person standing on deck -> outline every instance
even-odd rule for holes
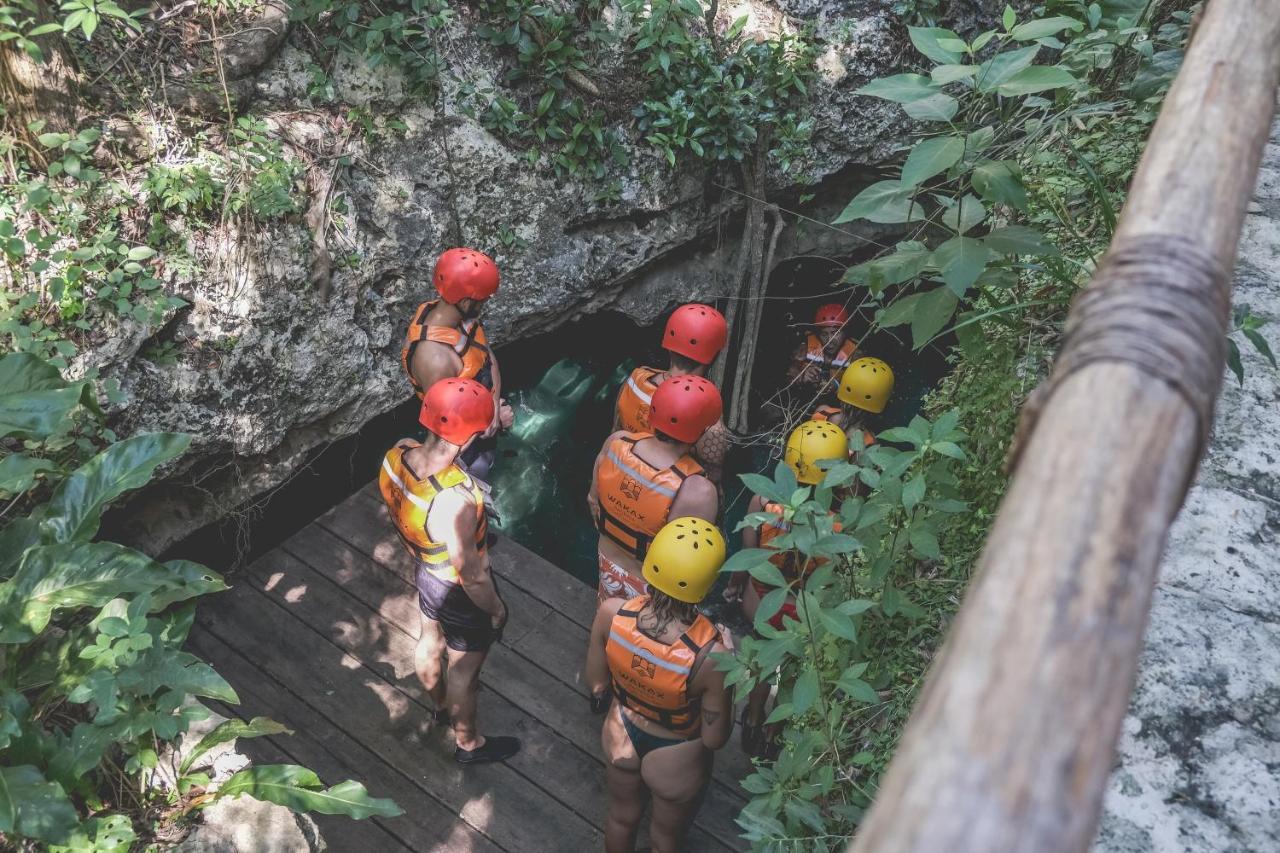
[[[605,718],[601,738],[606,761],[607,813],[605,829],[605,853],[632,853],[646,800],[653,798],[648,837],[654,853],[678,853],[695,816],[710,778],[715,751],[726,745],[732,730],[732,696],[710,655],[732,650],[731,640],[698,611],[697,605],[710,590],[725,559],[725,541],[714,524],[699,518],[678,518],[663,526],[648,551],[642,568],[648,591],[627,601],[612,598],[599,608],[592,627],[585,677],[595,705],[606,705],[610,691],[618,699]]]
[[[644,592],[640,568],[651,541],[671,517],[694,516],[715,523],[719,507],[718,491],[693,455],[693,448],[706,431],[722,417],[722,398],[713,383],[696,375],[666,379],[653,393],[650,408],[651,432],[616,431],[608,437],[596,459],[587,500],[598,530],[599,601],[611,598],[629,599]]]
[[[727,343],[728,329],[726,320],[716,308],[698,303],[689,303],[675,310],[667,320],[661,346],[670,353],[667,370],[650,367],[636,367],[618,392],[613,429],[634,432],[650,432],[649,411],[652,394],[666,379],[687,376],[703,376]],[[720,484],[724,461],[729,445],[729,433],[722,420],[718,420],[695,444],[694,455],[712,481]]]
[[[887,363],[878,358],[864,357],[855,361],[844,370],[837,387],[836,395],[840,405],[820,404],[811,415],[812,420],[829,421],[845,431],[851,447],[857,452],[876,443],[872,417],[882,413],[891,395],[895,381],[893,371]]]
[[[846,460],[850,444],[843,430],[830,422],[810,420],[793,430],[785,446],[784,462],[791,468],[800,484],[813,487],[824,479],[825,471],[818,464],[825,461]],[[828,561],[821,558],[806,559],[797,549],[781,549],[770,560],[780,571],[790,590],[779,610],[768,621],[774,629],[783,629],[783,619],[799,620],[795,598],[812,572]],[[779,548],[774,542],[791,531],[791,524],[782,505],[754,495],[748,505],[747,514],[764,513],[771,517],[757,527],[745,527],[742,532],[742,548]],[[769,681],[763,681],[751,690],[742,713],[741,741],[744,752],[755,757],[766,757],[772,745],[764,736],[765,705],[770,691]],[[726,601],[741,600],[743,613],[753,623],[762,598],[773,589],[743,572],[734,575],[724,593]],[[838,519],[839,499],[852,493],[851,489],[837,490],[829,515],[832,520],[831,532],[841,532],[841,525]]]
[[[474,380],[451,378],[434,383],[424,395],[419,421],[428,430],[423,444],[404,438],[384,456],[379,478],[380,491],[403,544],[417,562],[416,583],[422,615],[414,669],[434,702],[436,723],[451,721],[455,739],[455,760],[463,764],[502,761],[520,751],[520,742],[514,737],[480,736],[475,720],[480,671],[491,645],[499,640],[509,614],[498,591],[486,550],[487,526],[482,488],[457,462],[462,453],[493,422],[494,400],[490,390]]]
[[[499,271],[493,260],[483,253],[469,248],[452,248],[441,254],[434,269],[433,282],[440,296],[439,300],[423,302],[415,311],[407,332],[401,355],[402,364],[416,394],[421,398],[436,382],[446,378],[472,379],[482,384],[492,393],[495,404],[494,417],[481,436],[468,447],[460,462],[472,476],[485,480],[495,459],[497,431],[511,427],[515,413],[501,396],[501,374],[479,318],[487,301],[499,288]]]
[[[841,373],[850,363],[858,347],[857,341],[847,336],[845,329],[850,320],[849,312],[840,304],[830,303],[821,306],[817,309],[813,323],[815,330],[808,333],[793,355],[791,369],[788,375],[790,381],[806,389],[822,392],[831,384],[837,381]]]

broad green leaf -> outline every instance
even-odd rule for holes
[[[837,611],[851,616],[860,614],[874,607],[875,601],[864,599],[852,599],[842,603],[836,607]]]
[[[879,704],[881,700],[879,694],[866,682],[858,678],[850,678],[842,676],[837,683],[837,686],[855,700],[869,704]]]
[[[171,560],[163,564],[169,575],[166,588],[152,593],[152,610],[161,610],[177,602],[187,600],[208,594],[224,591],[228,588],[222,576],[205,566],[186,560]]]
[[[943,121],[948,122],[958,113],[959,103],[955,98],[946,94],[939,94],[908,103],[903,104],[903,108],[909,117],[918,121]]]
[[[926,486],[924,477],[918,474],[907,482],[903,489],[902,496],[902,502],[905,509],[909,514],[920,502],[924,496]]]
[[[876,437],[882,441],[897,443],[907,443],[918,449],[928,438],[910,427],[893,427],[880,432]]]
[[[177,433],[148,433],[117,442],[82,466],[58,486],[45,509],[42,527],[55,542],[63,543],[88,540],[96,534],[102,512],[110,502],[126,491],[140,487],[149,481],[156,467],[182,454],[190,443],[190,435]]]
[[[789,492],[782,491],[772,479],[759,474],[742,474],[738,476],[743,484],[754,493],[769,500],[786,505],[790,497]]]
[[[158,660],[146,660],[143,665],[134,668],[119,677],[120,685],[140,694],[151,695],[165,689],[233,704],[240,704],[236,693],[230,686],[210,665],[190,654],[183,652],[168,652]]]
[[[934,68],[931,73],[931,78],[937,85],[944,85],[964,79],[974,77],[978,71],[978,66],[963,64],[944,64]]]
[[[1244,371],[1240,352],[1235,340],[1230,337],[1226,337],[1228,349],[1227,358],[1227,365],[1231,370],[1238,380],[1238,383],[1242,388],[1244,380]]]
[[[768,563],[771,558],[777,555],[777,551],[773,549],[754,548],[739,550],[727,559],[721,567],[720,573],[734,573],[744,571],[748,571],[754,566],[761,563]]]
[[[911,326],[913,342],[913,346],[917,349],[921,348],[937,334],[951,318],[959,302],[956,296],[948,287],[940,287],[920,295],[920,300],[913,314]]]
[[[86,607],[101,607],[114,598],[163,591],[181,586],[184,580],[169,569],[137,551],[115,543],[69,543],[34,547],[28,549],[14,577],[0,584],[0,642],[25,642],[43,630],[56,610]]]
[[[50,461],[15,453],[0,460],[0,492],[15,495],[24,492],[34,484],[39,473],[56,470],[56,466]]]
[[[50,853],[127,853],[132,849],[137,837],[129,817],[123,814],[112,814],[107,816],[90,818],[81,823],[78,829],[73,832],[66,845],[54,845],[49,848]]]
[[[794,712],[792,703],[779,703],[765,720],[765,724],[772,724],[790,718]]]
[[[394,817],[403,814],[403,810],[391,800],[371,797],[363,785],[351,779],[322,791],[322,783],[312,770],[296,765],[266,765],[250,767],[235,774],[220,786],[217,793],[219,798],[245,795],[287,807],[296,812],[316,812],[322,814],[343,815],[356,819],[364,819],[371,816]]]
[[[1034,66],[1025,69],[1008,78],[997,87],[998,94],[1008,97],[1025,95],[1063,87],[1075,85],[1078,81],[1070,72],[1059,66]]]
[[[820,609],[818,613],[821,624],[831,633],[851,642],[855,642],[857,638],[856,630],[852,619],[847,615],[836,610]]]
[[[19,517],[0,529],[0,581],[7,580],[16,572],[27,550],[40,543],[40,531],[38,523],[30,518]]]
[[[1245,328],[1241,330],[1243,335],[1252,343],[1256,350],[1268,360],[1273,368],[1277,367],[1277,362],[1265,338],[1253,328]]]
[[[963,138],[955,136],[944,136],[923,140],[914,146],[903,167],[900,182],[901,186],[908,188],[916,187],[932,177],[945,171],[959,161],[965,150]]]
[[[79,822],[75,808],[59,784],[47,781],[38,768],[29,765],[0,767],[0,833],[54,843],[65,842]]]
[[[843,533],[831,533],[816,540],[811,547],[813,555],[821,557],[832,557],[855,552],[861,548],[861,544],[853,537]]]
[[[886,308],[881,311],[876,319],[876,325],[886,328],[908,323],[910,322],[922,294],[918,293],[898,298]]]
[[[80,403],[84,385],[74,385],[56,390],[29,391],[10,394],[0,394],[0,438],[9,437],[40,440],[56,432],[62,423]]]
[[[1028,21],[1014,26],[1010,32],[1010,36],[1016,41],[1031,41],[1048,36],[1054,35],[1068,28],[1074,32],[1082,29],[1084,24],[1073,18],[1062,16],[1056,16],[1042,19]]]
[[[797,679],[792,690],[792,702],[793,712],[798,715],[807,712],[813,705],[818,695],[818,675],[813,669],[806,669]]]
[[[965,455],[962,449],[953,442],[947,441],[934,442],[931,446],[932,450],[946,456],[960,460],[965,460]]]
[[[1006,5],[1002,15],[1002,25],[1006,31],[1010,31],[1016,23],[1017,18],[1015,10],[1009,5]]]
[[[916,528],[909,531],[909,541],[912,548],[921,556],[927,559],[941,559],[941,555],[938,542],[934,532],[921,528]]]
[[[978,90],[985,93],[994,92],[1003,83],[1032,64],[1039,50],[1039,45],[1032,45],[1018,50],[999,53],[981,65],[975,79]]]
[[[787,580],[776,566],[770,561],[754,563],[748,570],[751,576],[767,586],[776,588],[788,586]]]
[[[256,717],[249,721],[230,719],[220,724],[202,738],[192,749],[180,766],[178,775],[185,775],[197,761],[215,747],[238,738],[247,738],[280,734],[294,734],[287,727],[266,717]]]
[[[956,236],[945,242],[934,251],[934,261],[949,289],[956,296],[962,296],[981,274],[990,258],[990,250],[981,240],[963,236]]]
[[[29,353],[10,353],[0,358],[0,397],[23,392],[53,390],[64,389],[68,384],[62,377],[58,369],[43,359]]]
[[[915,241],[904,241],[896,245],[894,253],[867,261],[847,269],[843,278],[843,282],[861,284],[878,291],[889,285],[902,283],[920,275],[928,265],[933,253],[922,243]]]
[[[971,194],[966,194],[953,205],[942,213],[941,220],[945,226],[961,234],[967,233],[986,219],[987,211],[985,207],[977,197]]]
[[[754,624],[758,631],[770,621],[778,612],[784,604],[789,593],[788,588],[782,587],[767,593],[761,600],[754,618]]]
[[[1013,225],[991,230],[982,239],[983,246],[997,253],[1009,255],[1034,255],[1041,256],[1058,254],[1057,248],[1046,241],[1041,233],[1026,226]]]
[[[923,212],[912,200],[911,188],[902,186],[900,182],[895,180],[888,180],[875,183],[862,190],[846,207],[833,224],[842,224],[859,218],[882,224],[898,224],[921,218]]]
[[[972,185],[983,198],[991,202],[1007,204],[1024,212],[1028,205],[1028,198],[1016,164],[1011,161],[997,161],[987,160],[978,164],[974,169],[971,176]]]
[[[946,39],[954,42],[959,40],[961,45],[965,44],[954,31],[941,28],[908,26],[909,35],[912,42],[919,52],[936,63],[958,63],[961,59],[961,54],[952,50],[943,48],[939,43],[939,39]]]
[[[918,74],[900,74],[874,80],[856,90],[854,93],[883,99],[899,103],[907,103],[938,94],[940,90],[929,77]]]
[[[807,486],[803,494],[796,492],[800,487],[796,476],[792,468],[783,461],[779,461],[775,467],[774,481],[781,493],[791,495],[785,503],[794,506],[803,502],[807,497]]]

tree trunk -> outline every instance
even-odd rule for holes
[[[45,165],[44,150],[29,127],[32,122],[43,120],[44,124],[40,132],[74,133],[77,127],[76,92],[78,77],[74,61],[61,34],[54,33],[33,39],[44,54],[44,62],[38,62],[11,40],[0,44],[0,101],[5,107],[4,124],[6,130],[28,146],[33,160]],[[44,0],[36,0],[36,25],[53,22],[54,16]]]

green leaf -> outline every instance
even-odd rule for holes
[[[371,816],[396,817],[405,812],[391,800],[371,797],[363,785],[350,779],[325,790],[321,790],[322,784],[314,772],[298,765],[266,765],[250,767],[233,775],[217,790],[218,797],[234,797],[246,794],[254,798],[282,805],[296,812],[312,811],[322,814],[343,815],[356,819],[364,819]]]
[[[939,544],[934,533],[924,528],[915,528],[910,531],[909,540],[911,547],[923,558],[936,560],[941,559]]]
[[[1244,371],[1238,346],[1232,338],[1228,337],[1227,340],[1228,347],[1227,364],[1237,378],[1239,384],[1242,388],[1244,380]]]
[[[769,622],[777,613],[785,602],[789,592],[787,588],[783,587],[771,591],[762,598],[754,618],[754,624],[758,630]]]
[[[999,85],[1031,65],[1039,50],[1039,45],[1032,45],[1025,48],[1000,53],[980,65],[976,80],[976,86],[980,92],[988,93],[995,92]]]
[[[918,121],[943,121],[948,122],[957,114],[959,107],[959,102],[952,96],[945,94],[938,94],[902,105],[903,109],[909,117]]]
[[[874,80],[856,90],[855,93],[905,104],[938,94],[940,89],[930,78],[919,74],[900,74]]]
[[[78,829],[73,832],[66,846],[54,845],[49,848],[50,853],[129,853],[137,839],[130,818],[124,814],[112,814],[107,816],[90,818],[81,823]]]
[[[905,443],[911,444],[914,448],[919,448],[928,438],[909,426],[907,427],[894,427],[884,430],[878,434],[877,438],[884,442]]]
[[[921,218],[923,212],[912,200],[911,188],[903,187],[899,181],[880,181],[865,188],[851,201],[833,224],[842,224],[859,218],[882,224],[898,224]]]
[[[1277,362],[1266,340],[1254,328],[1242,328],[1242,333],[1253,345],[1257,351],[1265,357],[1270,363],[1273,368],[1277,368]]]
[[[1069,29],[1075,32],[1083,29],[1083,23],[1073,18],[1062,16],[1056,16],[1042,19],[1028,21],[1014,26],[1010,31],[1010,36],[1016,41],[1033,41],[1048,36],[1054,35],[1064,30]]]
[[[0,833],[55,843],[60,843],[66,840],[79,823],[75,808],[59,784],[47,781],[38,768],[28,765],[8,767],[0,767]]]
[[[29,353],[9,353],[0,359],[0,398],[7,395],[33,391],[58,390],[67,387],[68,383],[62,377],[58,369],[39,357]]]
[[[127,260],[137,262],[151,258],[157,253],[154,250],[146,246],[137,246],[130,249],[127,254]]]
[[[818,675],[813,669],[806,669],[797,679],[793,688],[791,697],[793,713],[797,715],[805,713],[813,706],[818,694]]]
[[[787,719],[792,716],[794,710],[791,703],[779,703],[766,719],[764,724],[772,724]]]
[[[999,254],[1016,255],[1031,255],[1042,256],[1059,254],[1057,248],[1046,241],[1040,232],[1026,226],[1012,225],[991,230],[982,239],[982,243],[986,248]]]
[[[925,480],[922,475],[918,474],[904,485],[902,496],[902,502],[905,509],[909,513],[917,506],[924,497],[925,489]]]
[[[956,295],[947,287],[941,287],[919,295],[920,299],[914,310],[911,323],[913,346],[917,349],[921,348],[943,328],[953,315],[958,303]]]
[[[15,453],[0,460],[0,491],[12,495],[24,492],[34,484],[39,473],[56,470],[56,466],[48,460],[30,457]]]
[[[749,571],[752,567],[761,563],[768,563],[771,558],[777,555],[777,551],[772,549],[755,548],[751,549],[743,549],[735,553],[726,560],[720,569],[720,573],[734,573],[744,571]]]
[[[190,443],[191,435],[176,433],[148,433],[117,442],[82,466],[58,486],[45,509],[42,527],[55,542],[63,543],[89,540],[97,531],[101,514],[107,505],[124,492],[146,484],[158,466],[182,454]]]
[[[771,562],[766,561],[753,564],[748,570],[751,576],[765,585],[772,587],[784,587],[788,586],[787,580],[776,566]]]
[[[942,213],[941,221],[944,225],[960,234],[964,234],[983,222],[987,215],[986,208],[977,197],[971,194],[966,194],[953,205]]]
[[[1059,66],[1033,66],[1020,71],[998,85],[996,91],[1004,97],[1020,96],[1075,85],[1078,81],[1069,71]]]
[[[869,704],[878,704],[882,701],[878,693],[866,682],[861,679],[842,676],[837,683],[837,687],[842,690],[855,700]]]
[[[837,606],[837,611],[850,616],[857,615],[867,611],[875,606],[875,601],[864,599],[852,599],[844,602]]]
[[[786,505],[789,501],[790,493],[779,488],[772,479],[758,474],[742,474],[738,476],[743,484],[754,493],[771,501]]]
[[[959,460],[963,460],[966,458],[962,449],[954,443],[949,441],[942,441],[934,443],[930,446],[932,450],[946,456]]]
[[[909,35],[912,42],[919,52],[936,63],[956,63],[960,61],[962,55],[952,50],[944,49],[939,43],[939,39],[959,40],[959,36],[953,31],[941,28],[908,26]]]
[[[266,717],[256,717],[249,721],[230,719],[220,724],[201,739],[183,761],[179,769],[179,775],[185,775],[194,763],[216,746],[238,738],[246,738],[284,734],[294,734],[287,727]]]
[[[934,251],[934,261],[949,289],[956,296],[962,296],[981,274],[990,258],[990,251],[983,241],[963,236],[957,236],[946,241]]]
[[[900,182],[901,186],[907,188],[915,187],[932,177],[945,171],[961,159],[965,150],[963,138],[955,136],[944,136],[924,140],[915,145],[903,166]]]
[[[1002,25],[1006,31],[1010,31],[1014,26],[1017,19],[1015,10],[1010,5],[1006,5],[1002,17]]]
[[[934,68],[931,73],[931,78],[937,85],[944,85],[964,79],[974,77],[978,71],[978,66],[963,64],[944,64]]]
[[[918,277],[928,265],[932,257],[932,252],[922,243],[915,241],[905,241],[896,245],[894,253],[861,263],[847,269],[842,282],[861,284],[878,291],[889,285],[901,283]]]
[[[1016,164],[1011,161],[997,161],[987,160],[978,164],[974,169],[971,176],[972,185],[984,199],[991,202],[1007,204],[1021,211],[1025,211],[1028,206],[1028,198]]]
[[[836,611],[821,608],[818,612],[819,620],[824,627],[833,634],[851,642],[856,642],[857,638],[856,629],[850,616]]]

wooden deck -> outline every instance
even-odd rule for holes
[[[523,742],[521,754],[503,764],[463,769],[453,762],[451,733],[428,726],[429,699],[414,674],[412,662],[419,615],[411,565],[372,486],[356,494],[232,578],[234,588],[203,605],[189,644],[234,686],[243,703],[229,712],[245,718],[267,714],[295,730],[295,735],[242,741],[241,749],[258,760],[307,764],[329,784],[350,777],[364,782],[373,795],[394,798],[407,813],[399,818],[361,821],[321,817],[317,820],[331,851],[586,851],[603,849],[604,771],[599,744],[601,718],[590,714],[581,672],[594,604],[593,590],[510,540],[501,539],[492,550],[493,566],[511,614],[502,644],[494,648],[483,669],[479,711],[482,732],[519,735]],[[714,778],[689,840],[689,851],[744,850],[734,819],[746,798],[737,783],[750,769],[734,740],[717,754]]]

